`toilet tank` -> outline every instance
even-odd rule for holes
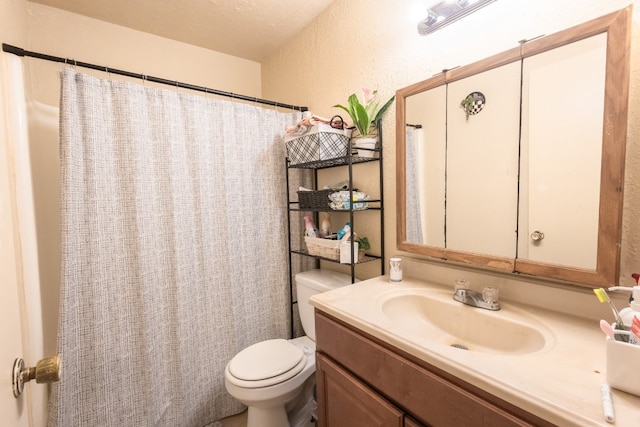
[[[351,276],[329,270],[314,269],[296,274],[295,277],[297,292],[297,297],[299,314],[305,334],[315,342],[315,330],[314,307],[309,304],[309,299],[312,295],[324,292],[351,284]]]

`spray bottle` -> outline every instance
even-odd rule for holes
[[[305,236],[317,238],[318,236],[317,229],[313,220],[310,216],[306,215],[305,217],[304,215],[305,227]]]

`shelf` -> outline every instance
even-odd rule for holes
[[[366,209],[352,210],[354,211],[346,210],[336,210],[328,208],[324,209],[318,208],[295,208],[291,207],[288,211],[295,212],[321,212],[342,213],[357,212],[376,211],[380,211],[383,209],[380,207],[370,207]],[[293,204],[297,204],[297,202],[289,202]]]
[[[288,168],[297,169],[321,169],[334,167],[341,166],[347,166],[349,163],[349,156],[340,157],[324,160],[310,162],[291,165],[287,159]],[[379,158],[371,157],[370,158],[366,157],[352,156],[351,159],[351,164],[355,164],[371,162],[380,160]]]
[[[385,275],[385,264],[384,219],[383,150],[379,148],[365,150],[374,152],[374,157],[361,157],[354,153],[352,145],[348,142],[347,149],[347,155],[329,159],[292,164],[289,158],[285,158],[286,176],[289,271],[289,294],[291,305],[290,315],[291,339],[294,335],[294,311],[293,307],[296,302],[294,297],[295,285],[293,256],[300,256],[313,259],[315,268],[320,268],[323,262],[328,262],[345,266],[350,268],[350,275],[352,284],[356,281],[356,266],[376,261],[380,264],[380,275]],[[312,215],[316,225],[321,217],[320,213],[328,212],[338,214],[347,214],[347,219],[340,215],[340,221],[348,220],[353,230],[357,228],[356,224],[361,218],[367,219],[366,214],[363,218],[359,212],[374,211],[374,217],[368,219],[376,219],[379,224],[379,231],[376,239],[379,239],[379,255],[365,254],[362,261],[344,264],[337,260],[309,254],[305,246],[298,240],[300,231],[292,231],[293,218],[297,227],[305,215]],[[342,210],[331,209],[328,202],[324,208],[324,201],[314,199],[306,202],[306,197],[302,197],[305,202],[305,206],[316,206],[304,208],[300,206],[300,200],[292,200],[292,197],[298,198],[291,192],[292,185],[290,172],[294,169],[308,171],[295,174],[295,179],[300,180],[310,174],[313,191],[318,191],[319,170],[338,167],[347,167],[347,171],[343,169],[339,171],[338,176],[346,172],[348,176],[348,188],[354,188],[354,178],[360,173],[365,172],[368,176],[372,169],[368,167],[362,168],[353,165],[370,163],[376,161],[379,181],[377,198],[364,201],[357,200],[352,203],[367,202],[367,209],[353,209],[351,204],[350,209]],[[379,126],[379,142],[378,147],[382,147],[381,130]],[[292,246],[294,239],[301,248],[296,248]],[[300,185],[296,182],[293,187]],[[300,268],[296,262],[296,269]]]
[[[306,249],[301,249],[297,250],[293,249],[292,248],[291,253],[295,253],[301,255],[325,261],[341,264],[339,261],[332,259],[318,256],[310,255]],[[370,262],[381,259],[381,257],[374,255],[366,254],[363,260],[354,264],[356,265],[365,263]],[[348,266],[349,264],[342,264]]]
[[[330,207],[324,208],[310,208],[292,207],[296,205],[300,205],[298,201],[289,201],[289,211],[304,212],[322,212],[343,213],[356,212],[377,211],[381,211],[382,207],[381,205],[382,201],[377,199],[372,199],[370,200],[356,201],[356,203],[362,202],[366,202],[370,204],[378,204],[381,206],[369,206],[365,209],[341,210],[331,209]]]

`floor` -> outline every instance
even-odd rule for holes
[[[247,411],[245,411],[240,414],[223,419],[219,422],[222,424],[222,427],[246,427],[247,423]],[[311,421],[304,427],[314,427],[317,425]]]
[[[246,427],[247,423],[247,410],[241,413],[221,420],[222,427]]]

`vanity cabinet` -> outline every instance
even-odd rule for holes
[[[484,427],[531,426],[551,426],[554,425],[454,376],[316,309],[316,362],[318,413],[320,427],[353,426],[428,426],[437,427],[465,426]]]

